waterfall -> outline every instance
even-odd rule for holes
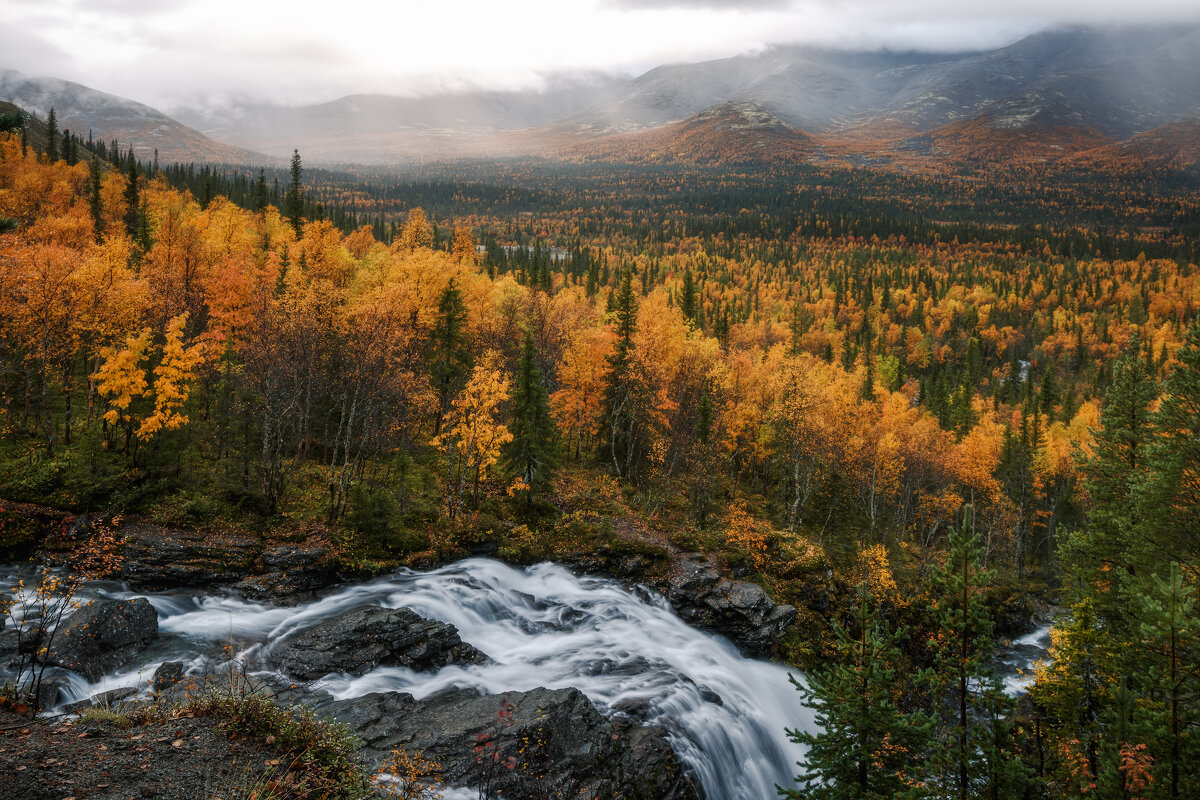
[[[342,700],[380,691],[403,691],[421,699],[449,686],[473,687],[490,693],[576,686],[604,711],[637,705],[648,723],[665,726],[676,754],[692,771],[708,800],[760,800],[776,796],[775,785],[790,786],[804,749],[788,741],[784,727],[814,729],[813,712],[803,706],[785,667],[744,657],[726,640],[690,627],[675,616],[664,600],[651,592],[628,590],[613,580],[575,576],[561,566],[546,563],[522,570],[488,559],[470,559],[429,572],[402,571],[292,608],[250,602],[229,594],[194,596],[177,592],[157,594],[132,593],[114,585],[88,587],[94,595],[123,598],[146,597],[159,613],[160,637],[144,655],[144,663],[87,686],[80,680],[69,691],[76,699],[119,686],[141,686],[164,660],[181,660],[196,669],[235,653],[252,669],[272,669],[272,645],[292,633],[359,606],[408,607],[422,616],[454,624],[463,639],[491,657],[490,663],[418,673],[402,668],[380,667],[360,677],[332,674],[314,685]]]

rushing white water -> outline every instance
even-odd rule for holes
[[[471,559],[427,573],[401,572],[387,578],[351,587],[308,604],[289,608],[253,603],[228,595],[139,594],[112,586],[90,588],[95,594],[112,597],[147,597],[159,614],[160,636],[138,668],[107,676],[97,684],[72,686],[72,700],[120,686],[142,686],[163,660],[183,660],[195,669],[232,651],[255,668],[270,669],[272,644],[294,632],[358,606],[408,607],[424,616],[456,625],[462,638],[491,657],[488,664],[445,668],[431,674],[384,666],[359,677],[332,675],[315,684],[342,699],[393,689],[424,697],[448,686],[471,686],[490,693],[576,686],[604,711],[629,700],[644,702],[649,722],[666,726],[676,753],[692,769],[708,800],[758,800],[775,796],[775,785],[789,785],[804,750],[786,739],[785,726],[813,730],[813,712],[803,706],[783,667],[742,657],[728,641],[685,625],[656,594],[630,592],[611,580],[575,576],[560,566],[545,564],[521,571],[487,559]]]
[[[1046,624],[1034,631],[1015,640],[998,658],[1005,689],[1008,694],[1017,695],[1024,691],[1032,684],[1034,676],[1034,668],[1037,663],[1046,659],[1050,644],[1050,631],[1053,624]]]

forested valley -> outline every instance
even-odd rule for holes
[[[323,544],[332,569],[360,579],[485,554],[519,566],[554,560],[604,572],[636,560],[638,581],[668,570],[673,553],[698,553],[797,613],[770,651],[803,679],[797,689],[818,723],[792,732],[808,753],[787,796],[798,798],[1187,798],[1200,791],[1200,618],[1194,601],[1200,562],[1200,205],[1195,175],[1152,170],[1136,175],[1006,172],[997,179],[826,167],[603,167],[522,160],[394,174],[305,169],[298,152],[289,170],[161,165],[56,132],[33,138],[18,130],[0,136],[0,562],[51,552],[66,560],[79,541],[32,523],[33,507],[106,520],[98,529],[119,537],[123,523]],[[1049,650],[1013,692],[997,672],[996,653],[1037,625],[1052,622]]]

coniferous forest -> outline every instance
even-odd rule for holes
[[[794,798],[1192,798],[1200,788],[1200,210],[1195,173],[1154,168],[1122,174],[1009,167],[1000,178],[827,166],[564,164],[530,158],[395,171],[308,169],[298,151],[287,168],[160,164],[19,114],[4,115],[0,141],[0,562],[66,565],[96,541],[108,548],[87,578],[129,577],[129,536],[177,531],[302,548],[318,543],[323,566],[341,582],[433,569],[481,554],[520,567],[551,561],[652,586],[671,584],[681,554],[701,554],[724,578],[756,587],[795,616],[755,652],[789,668],[812,722],[790,721],[787,735],[807,750],[783,795]],[[364,797],[358,769],[339,761],[337,780],[309,764],[264,797]],[[220,715],[237,735],[301,736],[277,707],[236,708],[210,697],[188,713]],[[515,711],[504,708],[479,748],[504,773],[527,768],[502,742]],[[1003,654],[1043,624],[1050,644],[1020,675],[1002,673]],[[432,797],[441,769],[399,749],[415,797]],[[57,705],[19,682],[9,688],[8,708]],[[467,782],[482,798],[501,784],[481,767]],[[36,642],[24,652],[34,672],[46,657]],[[227,582],[250,572],[230,555]]]

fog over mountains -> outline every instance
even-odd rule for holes
[[[677,150],[675,138],[759,136],[765,159],[780,146],[791,155],[871,148],[884,141],[901,151],[951,152],[948,141],[964,134],[1020,132],[1022,143],[1045,135],[1053,148],[1082,149],[1109,144],[1200,114],[1200,27],[1076,28],[1044,32],[992,51],[948,54],[837,51],[806,46],[783,46],[715,61],[660,66],[634,78],[607,76],[557,80],[545,91],[458,93],[412,98],[360,94],[306,106],[255,104],[173,111],[174,120],[142,105],[64,82],[0,72],[0,96],[42,114],[54,104],[62,126],[139,145],[139,153],[156,146],[167,158],[228,161],[250,150],[280,159],[298,148],[308,162],[406,163],[425,159],[529,154],[578,158],[658,155],[668,161]]]

